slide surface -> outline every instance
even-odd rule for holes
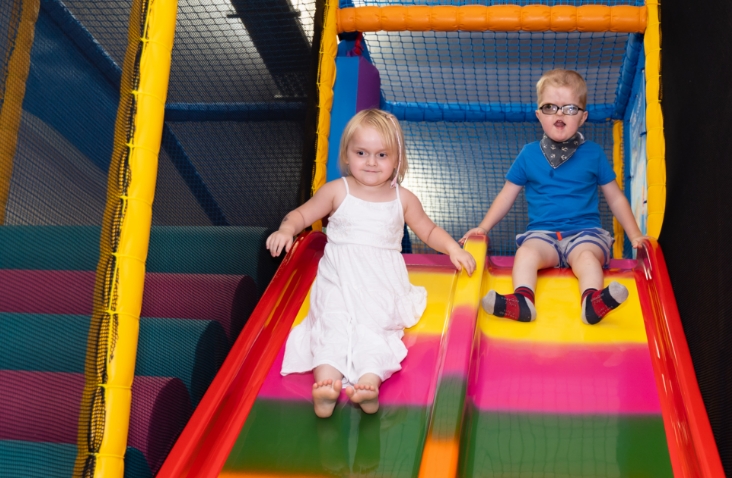
[[[580,476],[717,476],[718,457],[708,427],[695,380],[688,387],[690,363],[661,361],[661,354],[688,355],[683,337],[673,337],[673,327],[657,326],[670,299],[654,285],[648,253],[636,261],[613,261],[605,281],[616,280],[630,289],[630,299],[595,327],[581,324],[577,282],[569,270],[542,271],[537,289],[538,320],[527,324],[489,316],[479,308],[479,300],[489,289],[510,292],[512,258],[490,258],[470,277],[456,272],[444,255],[405,255],[412,283],[428,288],[428,306],[420,322],[404,334],[409,353],[401,370],[381,386],[381,409],[374,415],[365,415],[342,396],[331,419],[318,419],[313,413],[311,400],[312,374],[279,375],[286,337],[291,327],[306,316],[309,301],[307,294],[326,240],[319,232],[302,236],[286,259],[158,476],[284,477],[347,476],[411,477],[416,476]],[[485,240],[471,239],[465,247],[477,257],[485,257]],[[646,251],[658,249],[651,242]]]

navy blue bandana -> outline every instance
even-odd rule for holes
[[[545,134],[540,142],[541,149],[544,155],[552,167],[556,169],[568,160],[585,141],[584,136],[579,132],[564,142],[557,142],[551,139]]]

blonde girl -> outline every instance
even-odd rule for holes
[[[309,201],[286,215],[278,230],[267,239],[266,245],[274,256],[291,249],[294,236],[317,220],[328,216],[327,243],[312,289],[309,313],[302,323],[293,328],[287,341],[282,374],[313,372],[315,381],[312,392],[316,416],[323,417],[331,416],[343,385],[349,399],[367,413],[375,413],[379,407],[379,386],[399,369],[408,351],[402,341],[403,330],[418,323],[426,305],[426,290],[411,284],[401,252],[401,244],[405,222],[422,241],[437,251],[447,254],[457,269],[472,274],[475,268],[475,259],[460,247],[457,242],[427,216],[418,198],[400,185],[408,168],[403,133],[394,115],[375,109],[360,111],[349,121],[342,135],[339,161],[343,177],[325,184]]]

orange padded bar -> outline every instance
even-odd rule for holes
[[[577,22],[577,7],[569,6],[559,6],[551,7],[551,23],[554,27],[554,31],[571,31],[576,28]]]
[[[645,31],[647,19],[647,7],[587,5],[581,7],[533,5],[526,6],[506,5],[491,6],[468,5],[464,6],[389,6],[379,7],[373,6],[339,9],[337,13],[338,32],[409,31],[520,31],[544,31],[567,32],[571,31],[592,32],[612,32],[641,33]]]
[[[531,5],[521,9],[521,29],[529,31],[545,31],[552,30],[552,24],[551,7],[544,5]]]
[[[480,30],[505,31],[516,31],[521,29],[523,7],[512,5],[501,5],[499,6],[488,7],[482,6],[486,11],[486,22]]]

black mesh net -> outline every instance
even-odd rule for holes
[[[126,460],[126,476],[153,476],[211,382],[277,266],[262,248],[268,232],[297,204],[303,177],[303,133],[310,75],[314,3],[215,1],[180,1],[145,283]],[[80,0],[13,0],[0,3],[0,104],[4,139],[11,136],[14,143],[0,147],[4,221],[0,229],[0,450],[0,476],[72,476],[78,453],[79,428],[86,362],[95,360],[88,336],[116,338],[113,318],[90,328],[118,106],[123,63],[126,55],[131,1],[91,2]],[[102,428],[92,419],[94,433],[115,433]],[[34,5],[39,6],[37,19],[26,20]]]

